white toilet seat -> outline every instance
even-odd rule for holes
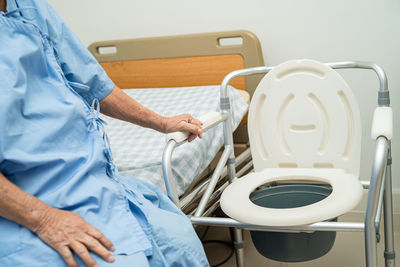
[[[291,168],[267,168],[259,172],[249,174],[237,180],[226,188],[221,196],[220,203],[222,209],[228,216],[241,222],[258,225],[279,226],[288,226],[309,224],[334,218],[349,211],[357,205],[361,200],[363,188],[357,177],[348,173],[341,169]],[[324,199],[316,203],[302,207],[283,209],[265,208],[257,205],[252,202],[249,197],[251,193],[260,186],[274,181],[317,182],[321,182],[330,184],[332,188],[332,193]]]

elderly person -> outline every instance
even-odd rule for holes
[[[134,182],[125,183],[125,178],[118,175],[98,112],[163,132],[190,131],[189,141],[201,135],[201,123],[187,114],[171,117],[163,117],[145,108],[122,92],[106,75],[103,70],[45,0],[0,0],[0,209],[0,266],[202,266],[208,266],[203,249],[187,217],[159,190],[148,184],[132,178]]]

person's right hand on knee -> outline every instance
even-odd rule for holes
[[[56,250],[63,258],[69,267],[77,267],[78,265],[74,259],[73,253],[77,254],[87,266],[97,266],[96,262],[95,262],[88,252],[91,251],[95,253],[108,262],[113,262],[115,257],[109,252],[114,250],[114,247],[110,240],[103,235],[100,231],[83,220],[81,216],[75,213],[53,208],[49,208],[43,215],[38,226],[33,230],[44,242]]]

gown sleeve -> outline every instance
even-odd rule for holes
[[[95,99],[101,100],[111,92],[115,85],[107,75],[104,70],[78,38],[63,21],[53,8],[44,0],[35,0],[39,12],[42,17],[42,25],[45,31],[47,31],[48,37],[53,46],[59,64],[67,80],[70,81],[76,92],[82,96],[89,104]],[[80,86],[76,84],[82,84],[85,86]]]

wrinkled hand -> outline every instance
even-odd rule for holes
[[[98,266],[89,253],[89,250],[95,253],[101,257],[106,261],[111,262],[115,260],[109,250],[114,250],[113,244],[97,229],[86,222],[77,213],[50,208],[43,217],[38,227],[34,231],[42,240],[57,251],[63,258],[69,267],[73,267],[78,266],[75,260],[74,260],[72,252],[76,253],[84,262],[88,266]]]
[[[167,133],[178,131],[189,132],[188,142],[194,141],[193,140],[197,137],[202,138],[202,131],[201,127],[203,123],[197,119],[193,118],[191,115],[187,114],[176,115],[178,116],[169,117],[165,118],[164,127],[164,132]]]

